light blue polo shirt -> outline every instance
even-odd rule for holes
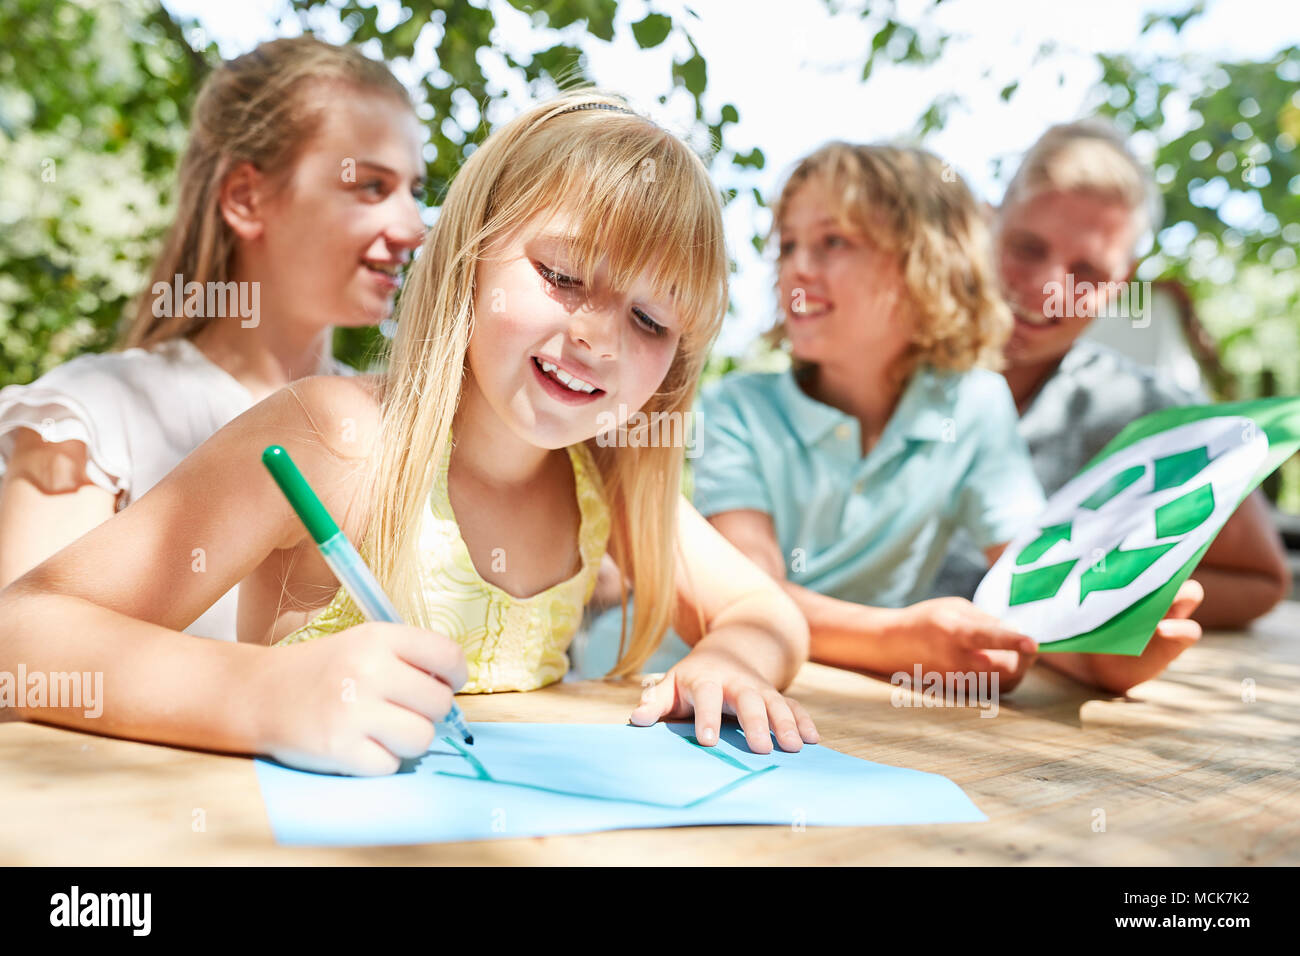
[[[858,419],[804,394],[791,372],[729,375],[700,395],[699,449],[694,462],[694,504],[705,517],[734,509],[753,509],[771,514],[790,581],[823,594],[871,606],[902,607],[925,598],[955,529],[961,526],[980,549],[1010,541],[1021,526],[1037,518],[1045,500],[1017,426],[1017,412],[1003,376],[985,369],[949,373],[922,366],[912,375],[878,442],[862,457]]]

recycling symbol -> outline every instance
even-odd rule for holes
[[[1049,501],[1039,521],[1014,539],[977,589],[974,603],[1043,644],[1087,633],[1111,621],[1170,580],[1217,533],[1253,484],[1253,479],[1267,457],[1268,439],[1251,418],[1215,415],[1156,433],[1116,451],[1067,483]]]

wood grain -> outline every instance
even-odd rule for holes
[[[810,663],[789,692],[810,709],[828,746],[870,760],[944,774],[959,783],[990,819],[982,824],[861,828],[699,827],[402,847],[312,849],[274,844],[250,759],[110,739],[36,724],[0,723],[0,865],[453,864],[796,864],[1295,865],[1300,853],[1300,604],[1287,602],[1244,634],[1210,634],[1159,678],[1135,688],[1126,699],[1106,699],[1040,666],[986,719],[978,707],[894,707],[889,683]],[[459,698],[470,721],[624,722],[640,692],[635,682],[581,682],[531,692]],[[1094,830],[1098,810],[1105,813],[1105,832]],[[204,830],[195,831],[196,810],[202,810]]]

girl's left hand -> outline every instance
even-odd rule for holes
[[[750,750],[757,755],[772,752],[772,733],[783,750],[791,753],[800,750],[804,742],[817,743],[820,739],[811,717],[796,700],[784,696],[754,669],[725,650],[697,647],[667,673],[661,681],[643,692],[640,705],[630,715],[631,724],[647,727],[660,720],[676,719],[695,714],[696,738],[701,745],[712,746],[718,741],[723,712],[734,715],[740,724]]]

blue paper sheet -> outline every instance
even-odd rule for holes
[[[256,770],[275,837],[282,844],[329,845],[403,844],[536,836],[618,829],[696,825],[769,824],[788,826],[851,826],[984,821],[985,817],[958,786],[943,776],[868,762],[819,745],[806,745],[799,753],[752,754],[737,726],[725,727],[715,748],[696,744],[693,724],[657,724],[651,727],[493,722],[474,724],[475,745],[467,748],[451,734],[438,738],[428,753],[388,777],[358,778],[308,773],[259,758]]]

